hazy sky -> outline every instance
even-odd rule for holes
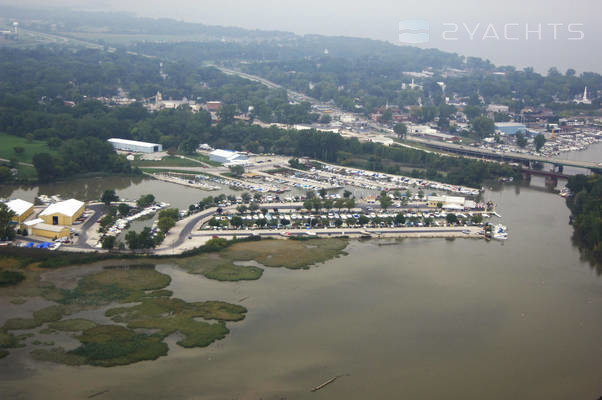
[[[50,2],[37,0],[3,0],[9,3],[22,6],[31,5],[56,6],[65,5],[84,10],[116,10],[133,12],[140,16],[172,18],[194,22],[259,29],[292,31],[301,34],[310,33],[366,37],[399,43],[399,22],[410,19],[427,21],[430,25],[430,40],[419,47],[434,47],[449,51],[486,58],[499,65],[533,66],[544,73],[550,66],[556,66],[562,71],[570,67],[577,69],[602,72],[602,27],[600,23],[602,0],[480,0],[373,0],[369,2],[355,2],[340,0],[319,0],[291,1],[257,0],[252,1],[236,0],[205,1],[201,0],[54,0]]]

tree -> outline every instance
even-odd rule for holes
[[[422,200],[424,197],[424,191],[421,189],[419,189],[418,194],[419,199]]]
[[[397,225],[403,225],[405,222],[405,216],[401,213],[399,213],[395,216],[394,221]]]
[[[10,209],[4,203],[0,202],[0,241],[14,240],[16,233],[12,222],[12,218],[16,215],[15,212]]]
[[[393,200],[386,194],[381,194],[380,198],[379,196],[379,201],[382,209],[383,209],[386,211],[388,207],[389,207],[393,204]]]
[[[102,195],[100,200],[108,207],[113,202],[119,201],[119,197],[116,194],[115,190],[111,189],[109,189],[104,191]]]
[[[352,192],[348,190],[344,190],[343,197],[346,199],[350,198],[352,194]]]
[[[448,214],[447,213],[446,219],[447,223],[452,224],[454,224],[458,222],[458,219],[456,215],[452,213]]]
[[[536,135],[534,139],[534,143],[537,151],[539,152],[540,150],[544,145],[546,140],[544,135],[540,133]]]
[[[128,231],[125,236],[125,240],[128,246],[132,250],[143,249],[154,248],[155,246],[154,240],[152,239],[152,235],[151,231],[149,227],[145,227],[142,232],[138,233],[132,230]]]
[[[481,111],[480,107],[469,105],[465,107],[464,112],[470,121],[480,116],[482,112]]]
[[[346,200],[346,206],[349,210],[355,207],[356,203],[355,198],[350,198]]]
[[[339,211],[339,213],[341,209],[345,207],[346,203],[346,200],[342,198],[338,198],[340,199],[336,199],[333,205],[333,207],[338,209]]]
[[[107,249],[109,250],[114,248],[116,240],[115,236],[104,236],[102,240],[102,247],[103,249]]]
[[[393,128],[394,131],[397,136],[401,139],[405,138],[405,137],[407,134],[407,126],[403,123],[396,123]]]
[[[11,171],[8,167],[2,166],[0,166],[0,183],[7,182],[12,179],[12,175]]]
[[[235,177],[239,177],[243,175],[245,171],[243,165],[232,165],[234,166],[229,166],[229,168],[231,175]]]
[[[122,217],[126,217],[129,213],[131,209],[131,208],[128,204],[124,203],[121,203],[118,205],[118,209],[119,213]]]
[[[25,152],[25,148],[21,146],[15,146],[13,149],[16,154],[21,154]]]
[[[174,226],[175,226],[175,222],[174,219],[169,216],[163,216],[161,217],[160,217],[157,223],[157,226],[159,230],[165,234]]]
[[[59,172],[56,166],[55,161],[51,155],[47,153],[39,153],[33,156],[33,163],[37,173],[40,182],[47,182],[51,181],[55,179],[59,176]]]
[[[247,192],[245,192],[241,194],[241,198],[244,203],[248,203],[251,199],[251,195]]]
[[[369,223],[370,221],[370,219],[363,214],[359,216],[358,223],[361,225],[365,225]]]
[[[155,199],[154,195],[150,194],[145,194],[147,195],[142,195],[137,201],[136,203],[138,207],[143,208],[147,207],[155,203]]]
[[[219,120],[221,124],[227,125],[232,124],[237,111],[236,106],[231,104],[223,104],[218,111],[217,114]]]
[[[219,227],[221,224],[220,220],[214,217],[210,220],[208,221],[208,225],[214,227]]]
[[[237,208],[237,210],[240,214],[244,214],[247,210],[247,206],[243,205],[239,205]]]
[[[474,224],[479,224],[483,222],[483,218],[481,214],[476,214],[471,217],[471,222]]]
[[[232,227],[233,226],[238,228],[242,226],[244,222],[241,216],[233,216],[231,220]]]
[[[391,121],[393,115],[392,110],[388,109],[387,109],[383,111],[381,116],[380,119],[381,122],[386,123]]]
[[[516,142],[519,147],[524,148],[527,144],[527,140],[524,134],[525,133],[519,132],[516,135]]]
[[[326,197],[327,193],[326,189],[325,188],[321,188],[319,191],[319,195],[324,199]]]
[[[472,122],[472,127],[475,132],[480,138],[484,138],[492,135],[495,131],[495,126],[494,121],[486,117],[480,116],[482,117],[476,117]]]

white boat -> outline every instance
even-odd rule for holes
[[[492,238],[496,240],[506,240],[508,239],[508,235],[506,226],[499,224],[498,225],[494,225],[492,228]]]

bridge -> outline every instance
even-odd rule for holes
[[[496,152],[491,150],[468,146],[449,143],[429,140],[421,138],[411,137],[411,141],[422,144],[435,149],[478,158],[485,158],[498,161],[520,163],[528,166],[531,163],[539,162],[552,164],[556,167],[562,167],[566,166],[587,169],[597,173],[602,173],[602,163],[587,161],[570,160],[546,157],[529,154],[525,154],[512,152]],[[562,168],[558,169],[562,172]]]

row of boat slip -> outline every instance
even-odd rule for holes
[[[38,196],[37,195],[37,200],[38,200],[43,204],[50,204],[62,201],[63,200],[60,195],[56,195],[48,196],[43,194]]]

